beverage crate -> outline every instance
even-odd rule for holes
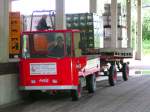
[[[118,38],[117,42],[118,44],[117,43],[117,48],[127,48],[127,43],[128,39],[127,38],[123,39],[124,38]],[[104,48],[111,48],[111,38],[105,38],[104,41]]]
[[[118,26],[126,26],[127,22],[125,14],[124,16],[118,16],[117,23]],[[108,26],[111,25],[111,16],[103,16],[103,22],[104,26]]]
[[[67,29],[79,29],[82,33],[82,31],[85,32],[81,34],[81,38],[83,42],[84,41],[86,47],[89,48],[103,48],[103,18],[100,16],[94,13],[79,13],[77,14],[70,14],[72,15],[68,14],[66,15],[66,19]],[[67,20],[71,20],[72,23],[69,23],[71,22]],[[71,18],[73,19],[70,19]]]
[[[125,7],[123,7],[121,3],[118,3],[117,6],[117,12],[118,16],[126,15],[126,11]],[[111,16],[111,4],[110,3],[106,3],[105,5],[104,3],[104,11],[103,16]]]
[[[119,37],[126,38],[127,36],[127,28],[123,27],[119,27],[117,28],[118,32],[117,30],[117,36]],[[111,31],[111,27],[105,27],[104,30],[104,38],[111,37],[112,33]]]

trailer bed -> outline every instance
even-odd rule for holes
[[[132,58],[133,56],[133,49],[131,48],[101,48],[100,47],[99,52],[101,56],[101,57],[106,56],[110,56],[118,58]]]
[[[99,57],[107,57],[112,58],[110,57],[115,58],[132,58],[133,56],[133,49],[131,48],[101,48],[97,49],[88,49],[87,52],[88,55],[93,55],[96,54],[101,56]]]

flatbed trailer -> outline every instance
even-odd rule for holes
[[[100,49],[100,54],[101,54],[100,58],[101,62],[101,67],[102,69],[100,70],[105,72],[104,73],[104,75],[107,75],[109,80],[109,84],[113,86],[113,84],[114,86],[117,80],[117,72],[122,72],[122,77],[124,81],[127,81],[129,77],[129,62],[125,62],[124,59],[131,58],[133,57],[133,49],[131,48],[121,48],[111,49],[113,48],[109,49],[107,48],[105,49]],[[105,71],[104,70],[102,66],[105,66],[103,65],[107,64],[110,63],[110,68],[108,69],[109,71],[109,75],[107,71]]]
[[[100,72],[102,72],[104,73],[100,76],[108,76],[108,81],[110,85],[110,86],[114,86],[116,84],[117,80],[117,72],[122,72],[122,77],[124,81],[127,81],[129,77],[129,62],[125,62],[125,59],[132,58],[133,58],[133,49],[131,48],[100,48],[98,49],[87,49],[86,53],[84,54],[91,55],[98,55],[100,58]]]

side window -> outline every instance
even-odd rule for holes
[[[74,33],[74,48],[75,56],[77,56],[77,57],[81,56],[80,42],[80,33]]]
[[[43,52],[41,51],[47,51],[48,47],[48,41],[47,40],[48,36],[45,34],[41,34],[43,33],[39,34],[34,34],[33,37],[34,44],[33,42],[35,52],[41,52],[39,51]]]
[[[71,33],[66,33],[66,56],[71,56]]]
[[[65,53],[64,44],[65,46],[64,37],[64,33],[56,33],[55,37],[56,41],[55,39],[56,42],[54,48],[52,50],[53,57],[64,57]]]

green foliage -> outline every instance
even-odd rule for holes
[[[143,45],[142,48],[143,46],[143,50],[142,50],[144,55],[149,55],[150,53],[150,8],[143,8],[143,24],[142,28],[143,26],[142,31],[143,38],[142,45]],[[150,4],[150,0],[143,0],[143,5],[149,5]]]
[[[142,0],[142,3],[145,4],[150,3],[150,0]]]
[[[143,8],[143,24],[142,28],[143,26],[142,31],[143,35],[141,36],[143,36],[143,40],[150,40],[150,15],[149,11],[150,13],[150,8]],[[150,0],[143,0],[143,5],[149,5],[150,4]]]
[[[143,26],[142,30],[143,40],[150,40],[150,17],[145,17],[143,20]]]

